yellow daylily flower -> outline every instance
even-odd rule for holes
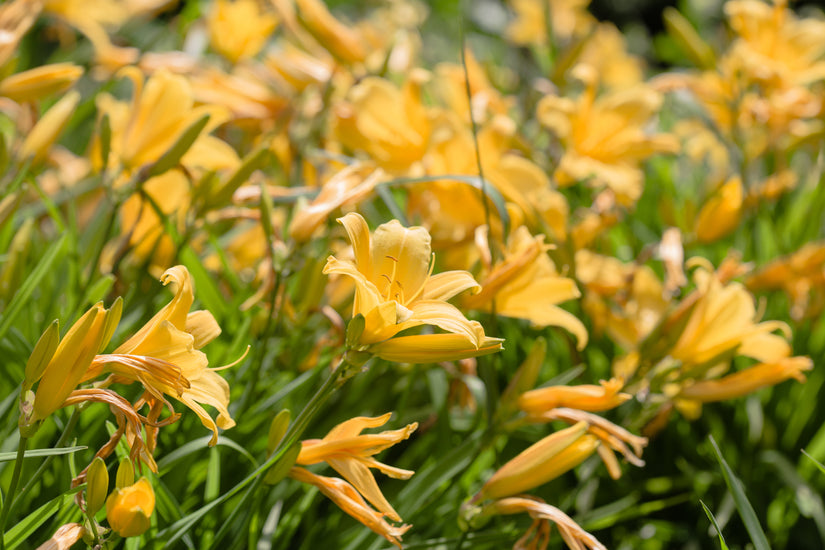
[[[744,191],[741,179],[738,175],[732,177],[719,188],[718,192],[711,197],[704,205],[700,211],[696,220],[695,229],[697,240],[702,243],[708,243],[716,241],[734,231],[739,224],[742,213]]]
[[[81,66],[66,62],[41,66],[9,76],[0,81],[0,96],[4,96],[18,102],[38,100],[46,96],[65,91],[84,73]]]
[[[365,502],[363,498],[353,486],[341,479],[322,476],[313,473],[303,468],[293,467],[290,471],[290,477],[300,482],[316,486],[342,510],[376,533],[382,536],[400,549],[402,535],[412,527],[411,525],[394,526],[389,524],[384,518],[384,514],[373,509]]]
[[[792,254],[774,260],[746,279],[745,284],[750,290],[783,290],[788,296],[791,302],[791,317],[796,320],[817,316],[825,304],[825,250],[825,243],[808,243]]]
[[[706,267],[696,269],[694,274],[697,290],[682,303],[690,305],[695,299],[683,330],[670,352],[670,356],[680,361],[687,366],[708,363],[726,353],[734,353],[754,358],[762,362],[771,363],[790,355],[791,350],[785,337],[771,333],[778,329],[790,334],[786,324],[778,321],[757,322],[757,314],[752,297],[741,283],[724,284]]]
[[[222,122],[227,117],[224,110],[208,106],[195,106],[193,90],[189,82],[182,76],[172,74],[165,69],[159,70],[146,80],[136,67],[122,69],[123,74],[132,81],[134,88],[131,105],[117,101],[107,94],[99,94],[97,100],[99,113],[109,115],[111,130],[111,153],[128,171],[155,161],[171,148],[183,132],[205,115],[211,115],[209,124],[198,140],[208,138],[206,132]],[[99,157],[100,142],[93,141],[93,157]]]
[[[380,512],[394,521],[401,521],[400,517],[382,494],[369,468],[374,468],[391,477],[398,479],[409,479],[415,472],[386,465],[374,459],[374,455],[408,438],[418,427],[417,423],[410,424],[401,429],[382,432],[378,434],[361,434],[362,429],[383,426],[390,418],[392,413],[387,413],[379,417],[356,417],[341,423],[335,427],[321,440],[304,440],[296,464],[308,465],[326,462],[349,482]]]
[[[549,435],[531,446],[501,467],[485,484],[474,499],[487,498],[495,499],[515,495],[542,485],[575,467],[593,453],[600,444],[598,438],[586,433],[589,425],[585,422],[579,422],[574,425]]]
[[[548,542],[550,531],[545,522],[552,521],[558,529],[563,539],[571,549],[582,550],[608,550],[595,537],[586,531],[562,511],[555,507],[530,497],[511,497],[498,500],[483,508],[482,515],[500,515],[522,513],[527,512],[535,521],[529,530],[516,544],[515,548],[545,548]],[[531,546],[526,546],[526,541],[531,541]]]
[[[253,57],[260,52],[266,42],[277,26],[278,18],[273,14],[261,10],[259,2],[252,0],[218,0],[207,19],[210,42],[213,48],[230,61],[236,64],[239,60]]]
[[[421,349],[438,339],[442,344],[439,357],[453,357],[453,353],[469,351],[475,356],[500,350],[500,341],[486,337],[480,324],[470,321],[455,307],[444,301],[466,290],[476,290],[480,287],[467,271],[451,271],[431,276],[433,261],[429,235],[423,227],[404,228],[397,220],[379,226],[371,237],[366,221],[359,214],[351,213],[339,219],[348,233],[355,255],[355,262],[342,261],[330,255],[324,268],[324,273],[345,275],[355,282],[356,288],[353,306],[353,316],[364,315],[365,325],[358,343],[368,351],[376,344],[376,351],[395,345],[388,341],[403,330],[422,325],[437,326],[451,335],[424,335],[403,337],[404,346],[414,347],[419,343]]]
[[[50,148],[60,135],[72,116],[80,100],[80,94],[72,90],[52,106],[35,125],[28,134],[20,147],[19,156],[23,158],[33,157],[38,162],[47,156]]]
[[[323,184],[320,192],[310,203],[303,207],[299,207],[293,215],[289,228],[289,235],[298,242],[305,242],[309,240],[315,231],[327,218],[331,212],[345,205],[351,205],[363,200],[373,191],[376,185],[384,176],[383,171],[355,164],[347,167],[336,174]]]
[[[213,434],[210,445],[217,444],[218,428],[227,429],[236,425],[227,409],[230,397],[229,385],[215,370],[208,368],[208,358],[200,349],[219,335],[221,330],[211,313],[205,310],[190,312],[194,297],[194,287],[188,270],[183,266],[175,266],[164,273],[160,280],[165,284],[173,283],[175,292],[173,299],[136,333],[111,353],[96,357],[86,379],[94,379],[103,371],[113,372],[112,382],[142,382],[150,400],[163,404],[163,395],[169,395],[180,401],[198,415],[204,426],[212,430]],[[212,405],[220,413],[215,421],[200,404]]]
[[[368,76],[351,89],[346,102],[341,102],[334,107],[334,133],[344,146],[355,151],[364,151],[383,168],[391,172],[405,172],[422,159],[426,153],[432,130],[431,118],[421,100],[420,77],[414,73],[400,89],[385,79]]]
[[[138,536],[146,532],[151,525],[151,516],[154,512],[155,502],[155,495],[151,483],[144,476],[134,484],[123,488],[116,488],[106,501],[106,516],[110,526],[115,533],[124,538]]]
[[[368,54],[367,44],[363,38],[356,29],[337,20],[329,11],[322,0],[295,0],[295,4],[301,22],[308,31],[317,39],[319,43],[338,59],[346,63],[355,63],[364,61]]]
[[[634,204],[642,194],[643,182],[642,162],[656,153],[677,152],[678,142],[669,134],[649,135],[644,128],[662,105],[661,95],[645,84],[618,91],[610,91],[597,98],[597,74],[591,66],[579,65],[573,72],[585,82],[585,89],[578,100],[555,96],[547,96],[538,103],[537,116],[540,122],[556,134],[564,147],[564,153],[555,172],[555,178],[560,186],[567,186],[583,180],[593,187],[607,186],[614,192],[619,203],[626,205]]]
[[[533,236],[526,227],[522,226],[511,233],[503,259],[495,265],[483,279],[482,290],[477,294],[466,297],[464,303],[468,308],[492,310],[494,303],[496,313],[504,316],[526,319],[538,326],[558,326],[566,329],[576,337],[578,349],[583,349],[588,339],[586,328],[578,318],[554,304],[581,296],[574,281],[558,274],[552,261],[546,253],[548,248],[544,243],[544,235]]]
[[[518,405],[521,410],[529,414],[539,414],[558,407],[567,407],[585,411],[598,412],[612,409],[632,398],[630,394],[620,392],[624,384],[619,378],[613,378],[608,381],[602,380],[599,385],[559,386],[551,386],[528,391],[523,393],[518,399]]]
[[[787,357],[771,363],[762,363],[715,380],[702,380],[684,385],[679,389],[678,398],[696,401],[703,403],[732,399],[750,394],[764,387],[776,385],[791,378],[804,383],[806,379],[802,373],[813,368],[813,361],[807,357]]]
[[[585,35],[592,27],[595,21],[586,8],[591,0],[511,0],[512,8],[516,16],[506,29],[505,33],[508,39],[519,45],[546,44],[548,39],[547,32],[547,20],[551,21],[554,37],[558,40],[566,40],[572,37]]]

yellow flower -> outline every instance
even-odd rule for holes
[[[293,467],[290,472],[290,477],[300,482],[312,484],[320,489],[322,493],[332,500],[339,508],[396,546],[401,548],[401,538],[404,533],[411,528],[411,525],[393,526],[384,520],[384,514],[373,509],[367,504],[357,490],[344,480],[317,475],[303,468]]]
[[[32,423],[45,418],[60,407],[86,375],[94,358],[108,342],[119,319],[120,312],[117,307],[106,311],[101,302],[88,310],[69,330],[59,343],[51,359],[42,372],[35,394]]]
[[[577,101],[557,96],[547,96],[540,101],[537,112],[538,120],[557,135],[564,147],[564,153],[554,176],[561,187],[584,181],[594,187],[606,186],[613,190],[619,203],[626,205],[634,204],[643,190],[643,173],[640,164],[653,154],[677,151],[678,144],[673,136],[666,134],[649,135],[644,128],[656,113],[662,102],[661,96],[651,88],[641,85],[621,91],[609,91],[597,99],[597,78],[594,68],[582,64],[574,71],[585,82],[586,88]]]
[[[420,81],[415,73],[408,79],[400,90],[386,79],[368,76],[351,89],[348,101],[340,103],[334,107],[335,134],[344,146],[355,151],[364,151],[383,168],[392,172],[405,172],[424,157],[429,143],[432,125],[428,111],[421,102]]]
[[[321,0],[294,0],[301,21],[308,31],[335,57],[346,63],[363,62],[368,53],[367,46],[362,36],[352,26],[343,24],[332,15]]]
[[[99,94],[98,99],[98,111],[109,115],[111,128],[111,153],[128,169],[134,169],[157,160],[172,147],[184,131],[206,114],[212,115],[207,130],[222,122],[225,117],[225,111],[207,106],[195,106],[193,92],[190,84],[184,77],[172,74],[164,69],[158,71],[145,81],[138,69],[134,67],[123,69],[123,74],[132,81],[134,88],[131,105],[116,101],[107,94]],[[99,142],[95,141],[93,145],[93,155],[98,158]],[[209,136],[202,133],[198,139],[208,141]]]
[[[368,166],[351,165],[340,171],[323,184],[320,193],[307,205],[296,209],[289,227],[289,235],[298,242],[306,242],[311,238],[314,232],[327,218],[331,212],[345,205],[354,204],[366,198],[374,190],[375,186],[383,176],[383,171],[372,169]]]
[[[469,321],[459,310],[444,301],[466,290],[478,290],[478,284],[467,271],[451,271],[431,276],[433,262],[429,235],[423,227],[404,228],[397,220],[379,226],[371,237],[365,220],[358,214],[352,213],[339,219],[348,233],[355,255],[355,262],[342,261],[330,255],[324,268],[324,273],[345,275],[355,282],[356,288],[353,306],[353,316],[364,315],[365,327],[357,342],[364,348],[387,341],[406,329],[422,325],[434,325],[452,334],[408,336],[402,341],[413,349],[419,341],[422,347],[437,339],[447,344],[440,349],[447,356],[457,351],[468,352],[465,356],[485,354],[500,349],[500,341],[485,336],[483,329],[478,323]]]
[[[825,265],[825,243],[819,242],[806,244],[797,251],[787,256],[776,259],[763,267],[745,281],[746,286],[753,290],[771,290],[782,289],[789,296],[791,303],[791,317],[796,320],[817,315],[825,303],[823,299],[823,290],[825,290],[825,271],[822,266]]]
[[[18,102],[38,100],[46,96],[65,91],[84,73],[82,67],[68,62],[40,66],[35,68],[12,75],[0,81],[0,96],[4,96]]]
[[[800,382],[805,382],[805,377],[801,372],[813,369],[813,363],[809,357],[787,357],[771,363],[762,363],[715,380],[701,380],[694,383],[687,383],[679,390],[678,398],[704,403],[732,399],[752,393],[761,388],[778,384],[792,377]]]
[[[600,444],[598,438],[587,433],[588,427],[587,422],[581,422],[547,436],[531,446],[501,467],[485,484],[480,491],[478,498],[501,498],[518,494],[542,485],[575,467],[593,453]]]
[[[697,240],[702,243],[710,243],[723,237],[735,230],[739,223],[742,213],[744,191],[741,179],[738,175],[732,177],[725,183],[719,189],[704,205],[700,211],[696,220],[695,227]]]
[[[236,63],[240,60],[253,57],[260,52],[267,40],[275,29],[278,23],[278,19],[275,15],[262,11],[258,2],[254,0],[218,0],[212,10],[207,20],[210,40],[212,47],[231,62]]]
[[[16,51],[22,38],[29,30],[39,16],[41,5],[40,0],[11,0],[0,5],[0,27],[4,33],[3,39],[0,43],[0,67],[5,67]]]
[[[528,391],[523,393],[518,400],[518,405],[521,410],[529,414],[538,414],[559,407],[568,407],[585,411],[596,412],[605,411],[617,407],[632,397],[630,394],[620,392],[624,382],[616,377],[608,381],[602,380],[599,386],[593,385],[565,386],[551,386]]]
[[[548,248],[544,243],[544,235],[532,236],[526,227],[522,226],[511,233],[503,259],[495,265],[483,279],[482,290],[477,294],[466,298],[464,303],[468,308],[492,310],[494,303],[495,313],[505,316],[526,319],[538,326],[559,326],[569,331],[576,337],[579,349],[583,349],[587,342],[588,337],[586,329],[579,319],[572,314],[556,306],[557,303],[579,297],[579,292],[573,280],[558,274],[552,261],[546,253]]]
[[[683,306],[691,305],[689,316],[678,339],[670,351],[670,356],[682,362],[685,367],[709,363],[725,354],[736,354],[751,357],[759,361],[770,363],[790,355],[790,348],[784,337],[771,333],[779,328],[789,333],[786,323],[775,321],[756,323],[757,315],[753,298],[740,283],[723,284],[707,267],[696,269],[694,276],[698,289],[683,301]]]
[[[516,16],[504,31],[508,39],[519,45],[545,44],[547,40],[548,21],[551,22],[554,37],[558,40],[566,40],[574,36],[584,36],[593,25],[594,20],[587,10],[590,0],[512,0],[512,8]]]
[[[486,515],[497,514],[501,515],[527,512],[535,521],[533,525],[516,545],[517,548],[545,548],[550,534],[549,528],[542,528],[542,524],[547,521],[552,521],[557,527],[563,539],[571,549],[584,550],[606,550],[606,547],[563,512],[555,507],[529,497],[511,497],[498,500],[483,509],[482,514]],[[532,538],[531,546],[527,546],[526,542]]]
[[[153,489],[147,478],[143,477],[134,484],[123,488],[117,488],[108,498],[106,504],[106,516],[112,530],[120,536],[126,538],[140,535],[148,530],[151,524],[150,519],[155,507],[155,497]]]
[[[37,161],[42,160],[47,154],[51,146],[57,139],[67,124],[80,100],[80,93],[73,91],[68,93],[50,108],[35,125],[26,137],[20,149],[19,156],[23,158],[32,157]]]
[[[208,369],[208,357],[200,349],[219,335],[221,330],[211,313],[205,310],[190,312],[194,297],[194,290],[189,271],[183,266],[175,266],[164,273],[160,280],[165,284],[173,283],[176,287],[173,299],[136,333],[110,354],[97,356],[86,379],[94,379],[103,371],[113,372],[113,382],[141,382],[152,399],[162,403],[164,394],[176,398],[197,414],[204,426],[214,431],[209,445],[217,443],[218,427],[228,429],[235,425],[227,409],[230,397],[229,384],[213,369]],[[219,413],[216,421],[210,416],[201,404],[212,405]]]
[[[389,466],[374,459],[374,455],[408,438],[418,427],[417,423],[410,424],[401,429],[361,435],[362,429],[382,426],[388,421],[392,413],[387,413],[379,417],[356,417],[337,425],[321,440],[302,440],[302,449],[296,461],[298,465],[308,465],[326,462],[356,488],[375,508],[394,521],[402,520],[382,494],[369,468],[374,468],[391,477],[398,479],[409,479],[415,472]]]

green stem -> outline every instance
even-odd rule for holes
[[[87,506],[85,514],[89,522],[89,526],[92,531],[94,546],[93,548],[100,548],[102,547],[98,531],[97,524],[93,515],[89,511]]]
[[[231,498],[256,480],[278,462],[301,436],[307,427],[310,421],[335,390],[342,385],[357,372],[345,360],[327,379],[322,386],[313,396],[290,427],[281,443],[265,463],[260,466],[234,487],[224,494],[199,510],[180,520],[170,527],[178,530],[170,534],[165,530],[157,535],[160,538],[165,538],[165,543],[170,546],[187,532],[192,524],[204,516],[214,508]]]
[[[12,477],[3,506],[2,513],[0,516],[0,533],[3,533],[0,537],[0,550],[5,550],[5,528],[7,520],[13,506],[16,490],[21,476],[25,451],[28,444],[28,438],[21,436],[18,445],[18,449],[13,472]]]

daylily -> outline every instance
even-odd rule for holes
[[[626,206],[635,203],[641,195],[644,181],[641,165],[644,160],[657,153],[677,152],[678,144],[674,137],[668,134],[650,134],[644,130],[661,105],[663,97],[648,86],[640,85],[624,90],[608,92],[597,98],[598,77],[594,67],[580,64],[573,73],[585,83],[585,90],[576,101],[563,97],[548,95],[539,102],[537,116],[541,124],[553,131],[565,147],[564,153],[555,172],[556,181],[561,187],[584,181],[594,187],[608,186],[615,194],[618,202]]]
[[[432,123],[429,111],[422,103],[420,91],[422,75],[417,72],[410,76],[400,89],[390,82],[378,77],[367,77],[350,90],[347,101],[338,103],[334,108],[334,130],[336,136],[346,148],[355,151],[364,151],[383,168],[391,172],[404,173],[424,158],[432,132]]]
[[[374,455],[408,438],[418,427],[417,423],[410,424],[401,429],[382,432],[378,434],[361,434],[362,429],[382,426],[388,421],[392,413],[387,413],[378,417],[356,417],[339,424],[330,431],[322,440],[302,440],[302,449],[296,461],[298,465],[309,465],[323,462],[327,463],[348,481],[380,512],[395,521],[401,521],[400,517],[382,494],[369,468],[374,468],[391,477],[398,479],[409,479],[415,472],[386,465],[374,459]]]
[[[631,398],[630,394],[620,392],[624,382],[616,377],[608,381],[602,380],[599,386],[593,385],[565,386],[551,386],[528,391],[523,393],[518,400],[518,406],[523,411],[532,414],[541,413],[557,407],[568,407],[585,411],[596,412],[604,411],[617,407]]]
[[[83,68],[72,63],[58,63],[38,67],[12,75],[0,81],[0,96],[8,97],[16,102],[33,101],[52,94],[64,91],[83,75]]]
[[[384,514],[373,509],[365,502],[363,498],[353,486],[341,479],[322,476],[313,473],[303,468],[293,467],[290,471],[290,477],[298,481],[316,486],[342,510],[401,549],[401,538],[404,533],[411,528],[411,524],[398,527],[389,524],[384,518]]]
[[[496,314],[525,319],[537,326],[559,326],[569,331],[576,337],[579,349],[583,349],[587,342],[588,337],[586,329],[579,319],[572,314],[558,307],[557,303],[579,297],[580,293],[572,279],[559,275],[551,259],[546,253],[549,247],[545,245],[543,235],[533,236],[526,227],[520,226],[509,238],[504,258],[493,266],[483,280],[483,288],[478,294],[465,298],[465,305],[469,308],[491,310],[494,304]]]
[[[585,35],[592,27],[595,21],[586,8],[591,0],[512,0],[512,7],[516,16],[508,26],[505,31],[507,38],[518,45],[546,44],[548,37],[548,32],[547,20],[551,21],[554,38],[561,40],[566,40],[572,37]]]
[[[685,366],[706,364],[726,353],[748,356],[763,362],[773,362],[790,355],[791,350],[785,337],[771,333],[779,328],[788,334],[789,330],[786,324],[778,321],[757,322],[757,315],[753,298],[740,283],[723,284],[716,275],[706,266],[696,270],[694,274],[697,290],[683,301],[683,307],[695,302],[690,309],[690,314],[678,339],[670,351],[670,356],[681,361]]]
[[[699,212],[695,225],[696,236],[698,241],[702,243],[709,243],[717,240],[727,235],[736,229],[740,221],[742,213],[744,189],[740,176],[733,176],[718,189],[717,193],[710,197]]]
[[[806,381],[803,371],[807,371],[813,368],[813,361],[807,357],[787,357],[771,363],[762,363],[718,379],[702,380],[686,384],[680,389],[678,397],[682,399],[694,400],[702,403],[732,399],[752,393],[761,388],[778,384],[788,379],[793,378],[800,382]]]
[[[817,315],[822,310],[825,300],[825,242],[807,243],[793,254],[774,260],[746,279],[745,283],[748,288],[754,290],[770,290],[783,289],[791,301],[791,317],[796,320]]]
[[[406,336],[404,342],[414,349],[417,343],[422,348],[436,339],[447,344],[439,349],[448,357],[454,357],[454,352],[461,351],[463,357],[486,354],[501,349],[500,340],[487,337],[479,324],[469,321],[457,308],[444,301],[466,290],[479,290],[479,285],[467,271],[450,271],[431,276],[433,264],[429,235],[423,227],[404,228],[397,220],[379,226],[371,237],[365,219],[358,214],[351,213],[339,219],[347,231],[354,250],[355,262],[342,261],[330,255],[324,268],[326,274],[334,273],[348,276],[355,282],[356,288],[353,306],[353,316],[364,315],[365,327],[357,343],[368,352],[371,345],[393,345],[389,340],[403,330],[422,325],[436,326],[453,334]],[[442,360],[439,355],[431,360]]]
[[[311,202],[295,212],[289,227],[289,235],[298,242],[304,242],[310,239],[315,231],[327,218],[331,212],[345,205],[351,205],[364,199],[370,194],[383,176],[383,171],[373,169],[368,166],[352,165],[340,171],[323,184],[320,192]]]
[[[49,150],[66,126],[80,100],[80,94],[75,91],[71,91],[53,105],[34,126],[28,134],[22,144],[19,151],[19,157],[24,158],[33,157],[36,162],[45,158]]]
[[[240,60],[254,57],[262,49],[266,42],[277,26],[279,20],[273,14],[262,11],[258,2],[251,0],[236,0],[232,2],[225,0],[218,0],[207,20],[210,40],[212,47],[231,62],[236,63]]]
[[[515,495],[542,485],[566,472],[579,464],[594,452],[599,445],[599,440],[594,436],[587,434],[588,424],[581,422],[547,436],[531,446],[501,467],[485,484],[473,500],[484,498],[499,498]]]
[[[164,273],[161,280],[164,284],[172,283],[176,286],[174,298],[136,333],[110,354],[96,356],[86,379],[93,379],[105,371],[114,373],[108,383],[140,381],[147,390],[143,397],[152,407],[150,419],[157,418],[165,401],[163,395],[170,395],[183,403],[199,416],[204,426],[214,431],[209,445],[217,444],[218,428],[228,429],[235,425],[227,409],[229,401],[229,385],[215,370],[207,368],[208,358],[200,349],[219,335],[221,330],[211,313],[205,310],[190,312],[194,297],[194,290],[189,271],[183,266],[175,266]],[[215,421],[200,404],[207,404],[216,408],[220,414]]]
[[[552,521],[557,527],[566,544],[573,550],[606,550],[606,547],[563,512],[555,507],[530,497],[510,497],[497,500],[484,508],[481,513],[485,515],[499,515],[521,513],[526,512],[535,520],[528,532],[517,542],[515,548],[545,548],[549,539],[550,531],[546,526],[546,521]],[[532,541],[529,547],[527,541]]]

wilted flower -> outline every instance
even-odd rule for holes
[[[78,523],[68,523],[60,527],[50,539],[38,547],[37,550],[69,550],[86,534],[86,530],[82,524]]]

